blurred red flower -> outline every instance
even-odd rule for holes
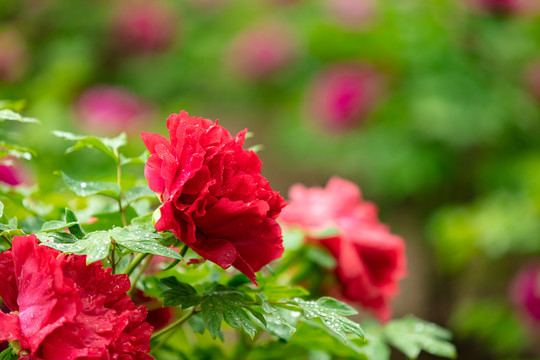
[[[528,322],[532,325],[540,323],[540,265],[537,263],[532,263],[522,268],[515,277],[512,282],[510,296],[514,304]]]
[[[129,1],[125,0],[119,2],[112,20],[112,37],[118,47],[123,51],[138,53],[154,53],[166,50],[170,47],[174,39],[179,21],[174,9],[169,6],[164,2],[159,0],[141,0]]]
[[[308,94],[307,106],[310,118],[314,118],[325,128],[331,130],[345,130],[361,124],[373,108],[380,96],[383,83],[382,76],[374,69],[366,65],[354,63],[338,63],[323,69],[316,77]]]
[[[151,155],[146,164],[145,175],[151,189],[159,195],[162,202],[161,215],[155,226],[158,231],[170,230],[183,242],[201,256],[226,269],[232,265],[255,282],[255,272],[270,262],[280,257],[283,251],[281,229],[275,220],[285,203],[279,193],[272,190],[267,180],[261,176],[261,161],[253,151],[241,149],[247,129],[232,137],[226,129],[207,119],[188,116],[187,112],[183,111],[178,114],[173,114],[166,120],[171,141],[158,134],[141,133],[142,137]]]
[[[375,16],[375,5],[373,0],[325,0],[326,7],[333,16],[344,26],[350,28],[361,28],[370,22]]]
[[[31,185],[32,181],[31,176],[27,170],[19,160],[10,156],[6,156],[0,159],[0,182],[12,186],[27,185]]]
[[[22,359],[127,359],[153,359],[146,353],[150,350],[149,343],[152,327],[144,321],[147,313],[145,307],[137,307],[125,293],[131,287],[127,275],[111,275],[110,269],[104,270],[100,261],[86,266],[86,256],[67,255],[46,246],[39,246],[35,235],[14,237],[12,249],[0,254],[0,296],[11,312],[6,314],[0,312],[0,342],[6,340],[18,340],[23,353],[27,353]]]
[[[327,248],[337,261],[336,274],[341,286],[341,294],[347,300],[359,302],[365,307],[373,311],[382,322],[391,318],[390,300],[398,291],[398,281],[407,274],[406,265],[405,245],[401,237],[391,234],[386,226],[379,221],[375,204],[362,200],[360,191],[356,185],[340,178],[333,177],[324,189],[319,187],[307,188],[302,185],[294,185],[289,192],[290,202],[279,218],[280,222],[288,226],[298,226],[306,232],[309,241]],[[337,229],[337,235],[320,238],[317,234],[332,228]]]
[[[0,32],[0,81],[11,82],[16,82],[23,76],[26,71],[28,63],[28,51],[25,39],[20,32],[14,29],[8,29]]]
[[[75,104],[75,110],[77,119],[82,127],[91,131],[106,134],[115,134],[121,131],[140,131],[142,126],[147,122],[153,119],[153,111],[152,107],[149,103],[124,89],[116,87],[102,85],[90,88],[84,91],[77,100]]]
[[[228,62],[231,68],[235,73],[244,77],[256,79],[271,76],[291,63],[294,59],[298,51],[298,46],[295,40],[293,31],[285,24],[279,23],[262,23],[244,30],[233,39],[228,52]]]
[[[538,9],[538,5],[535,0],[467,0],[473,7],[482,12],[494,14],[508,15],[515,14],[525,14],[529,12],[532,12]]]

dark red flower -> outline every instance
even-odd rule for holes
[[[110,268],[104,269],[99,261],[86,266],[86,256],[67,255],[45,246],[39,246],[35,235],[14,237],[12,249],[0,254],[0,296],[12,313],[0,313],[0,342],[6,340],[18,340],[23,352],[28,354],[25,358],[51,360],[98,359],[133,359],[137,360],[152,359],[147,353],[150,349],[149,344],[152,327],[144,321],[147,313],[145,307],[137,307],[125,293],[131,287],[127,275],[111,275]]]
[[[191,117],[184,110],[178,114],[173,114],[166,120],[171,141],[158,134],[141,133],[142,137],[151,155],[146,164],[145,175],[151,189],[158,194],[162,202],[161,215],[155,226],[158,231],[170,230],[183,242],[201,256],[226,269],[232,265],[255,282],[255,272],[282,255],[283,250],[281,229],[275,220],[285,203],[279,193],[272,190],[267,180],[261,176],[261,161],[253,151],[242,149],[246,130],[232,137],[226,129],[207,119]]]
[[[325,189],[317,187],[307,188],[302,185],[294,185],[289,192],[290,204],[284,210],[279,219],[284,225],[301,227],[307,234],[308,240],[326,247],[337,260],[336,274],[341,285],[341,293],[345,299],[358,302],[375,313],[382,322],[391,318],[390,300],[398,291],[398,281],[406,275],[406,266],[405,245],[401,238],[390,233],[387,227],[380,223],[375,205],[362,199],[360,191],[356,185],[348,181],[335,177],[330,180]],[[338,235],[320,238],[316,235],[330,228],[335,228]]]
[[[493,14],[504,15],[524,14],[534,12],[538,10],[538,5],[535,0],[466,0],[476,9],[481,12]]]
[[[534,262],[527,265],[521,269],[512,281],[510,294],[512,302],[520,312],[525,320],[532,325],[538,326],[540,323],[540,266],[538,262]]]
[[[31,185],[32,181],[31,175],[19,160],[10,156],[6,156],[0,159],[0,182],[12,186],[27,185]]]

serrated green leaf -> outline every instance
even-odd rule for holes
[[[76,141],[76,144],[72,147],[67,149],[65,153],[70,153],[87,147],[96,149],[104,153],[113,159],[115,163],[119,163],[120,159],[118,155],[118,149],[126,144],[127,138],[125,132],[114,138],[109,138],[89,136],[79,135],[67,132],[54,130],[52,134],[61,138],[72,141]]]
[[[8,109],[2,109],[4,110],[0,110],[0,121],[8,120],[11,121],[17,121],[25,123],[39,123],[38,119],[28,117],[24,117],[12,110]]]
[[[364,339],[364,334],[359,324],[358,324],[343,316],[331,307],[327,307],[328,301],[324,302],[321,304],[316,301],[305,301],[296,297],[295,302],[301,307],[303,316],[307,319],[319,318],[329,331],[331,331],[338,335],[343,341],[345,343],[347,343],[347,333],[352,333]],[[333,302],[331,305],[334,306]]]
[[[136,186],[124,192],[125,199],[127,204],[129,204],[134,201],[138,200],[142,198],[148,198],[157,199],[157,197],[155,193],[151,190],[150,190],[148,186]]]
[[[409,316],[402,319],[394,320],[387,324],[384,330],[385,336],[389,343],[394,346],[406,355],[409,359],[416,359],[422,350],[434,355],[449,358],[456,358],[456,350],[453,344],[447,341],[451,338],[451,332],[432,323],[426,322],[412,316]]]
[[[76,216],[73,211],[68,208],[65,208],[65,214],[66,222],[72,223],[76,223],[75,224],[69,227],[69,232],[78,238],[81,239],[87,234],[85,232],[80,225],[78,220]]]
[[[145,164],[147,160],[149,155],[148,151],[147,150],[140,155],[136,157],[132,158],[128,158],[120,154],[120,163],[123,167],[123,165],[134,164]]]
[[[223,319],[223,315],[222,302],[218,297],[214,296],[203,296],[201,303],[201,307],[203,320],[205,325],[213,339],[216,339],[220,331],[221,325]]]
[[[61,171],[56,173],[61,175],[64,182],[69,190],[73,191],[76,195],[80,196],[85,197],[93,195],[98,194],[110,197],[116,199],[118,199],[120,193],[120,189],[118,184],[114,183],[97,181],[82,181],[76,180],[70,177]]]
[[[109,253],[111,244],[111,237],[108,231],[94,231],[96,232],[89,233],[82,239],[72,244],[70,248],[63,251],[80,255],[87,255],[87,264],[106,258]]]
[[[320,306],[324,308],[329,309],[335,312],[340,315],[345,316],[349,316],[358,314],[357,310],[344,303],[330,297],[321,297],[315,302]]]
[[[13,349],[10,345],[9,347],[0,353],[0,360],[15,360],[20,358],[13,352]]]
[[[182,260],[182,256],[174,250],[164,246],[157,240],[162,238],[159,234],[145,230],[145,229],[135,226],[129,226],[127,227],[111,229],[110,233],[117,243],[133,251],[145,254],[145,253],[162,256],[170,258]]]
[[[57,231],[68,228],[78,223],[76,222],[67,223],[63,221],[52,220],[52,221],[45,222],[42,226],[40,232],[48,232]]]
[[[161,295],[164,299],[164,306],[180,306],[184,309],[194,306],[198,305],[201,301],[201,297],[194,288],[190,285],[179,281],[174,277],[168,277],[160,280],[161,283],[170,288],[169,290],[164,291]]]
[[[264,294],[269,300],[273,300],[290,299],[296,297],[301,297],[309,295],[309,291],[299,286],[293,286],[271,285],[266,285],[263,289]]]

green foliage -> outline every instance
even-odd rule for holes
[[[52,131],[53,135],[71,141],[76,141],[75,145],[66,150],[66,154],[85,148],[93,148],[104,153],[114,160],[118,165],[121,160],[118,151],[119,148],[126,145],[127,139],[126,134],[123,133],[116,137],[112,138],[90,136],[78,135],[63,131]]]
[[[0,111],[0,122],[3,121],[16,121],[26,123],[40,123],[37,119],[29,117],[25,117],[16,112],[12,110],[7,109],[3,109],[1,110]]]
[[[120,187],[115,183],[106,182],[98,181],[80,181],[73,179],[61,171],[57,173],[61,175],[64,182],[68,188],[70,190],[79,196],[85,197],[98,194],[113,198],[114,199],[118,199],[120,195]]]
[[[9,347],[8,348],[1,352],[0,355],[0,360],[15,360],[20,358],[13,352],[13,348]]]

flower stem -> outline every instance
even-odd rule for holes
[[[117,171],[117,183],[119,187],[120,191],[120,192],[117,199],[119,208],[119,211],[121,215],[123,224],[125,226],[127,226],[127,222],[125,214],[125,210],[123,206],[122,201],[123,194],[121,186],[121,163],[118,161],[116,165]]]
[[[151,335],[151,340],[154,340],[169,332],[178,328],[179,327],[193,315],[197,313],[198,311],[194,306],[188,313],[178,320],[170,325],[155,333]]]
[[[184,244],[179,254],[183,257],[181,258],[183,258],[189,249],[189,247],[185,244]]]
[[[126,274],[129,276],[134,270],[142,261],[148,254],[139,254],[129,263],[124,272]]]
[[[152,259],[153,255],[150,255],[146,260],[145,264],[142,267],[136,277],[133,281],[131,285],[131,287],[127,294],[130,296],[134,291],[136,289],[136,285],[138,281],[141,276],[149,266]]]

